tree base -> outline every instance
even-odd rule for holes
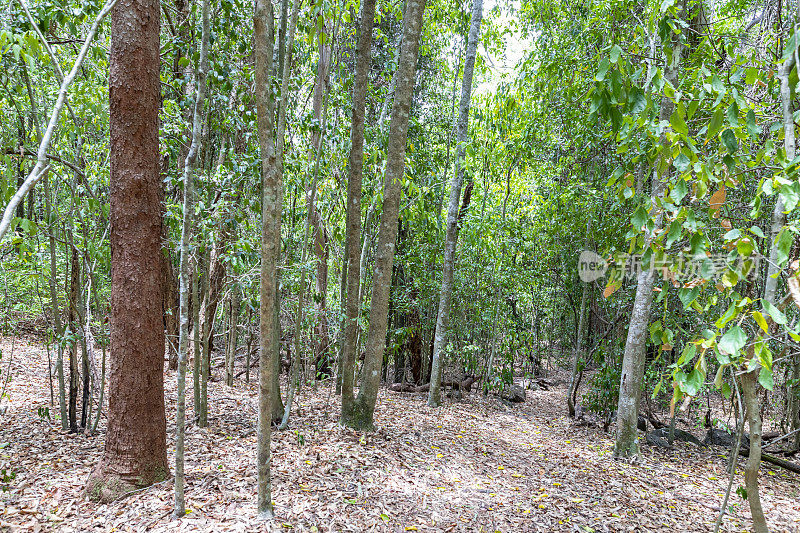
[[[341,425],[358,431],[369,432],[375,431],[374,423],[372,413],[367,411],[357,400],[352,408],[345,410],[344,408],[340,421]]]
[[[90,476],[84,490],[86,496],[89,500],[104,503],[110,503],[130,493],[164,480],[168,478],[169,472],[166,468],[154,468],[152,474],[146,478],[140,476],[130,477],[111,472],[101,463]]]

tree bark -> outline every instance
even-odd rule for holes
[[[637,432],[638,412],[646,355],[645,351],[650,311],[653,298],[653,287],[656,275],[652,268],[643,269],[637,276],[637,287],[623,359],[617,413],[617,429],[614,456],[620,458],[631,458],[639,455],[638,436]],[[675,86],[684,46],[676,43],[673,50],[671,61],[665,68],[664,78]],[[651,177],[651,203],[653,211],[657,209],[656,200],[662,195],[665,188],[664,176],[658,170],[660,165],[657,163]],[[659,116],[660,121],[668,121],[674,110],[674,103],[671,98],[663,96]],[[654,218],[654,231],[645,236],[645,249],[649,246],[656,234],[662,226],[663,212],[657,212]],[[661,141],[666,152],[668,141],[662,132]]]
[[[762,423],[760,413],[760,408],[757,393],[759,367],[755,370],[743,374],[740,378],[750,434],[750,443],[748,459],[745,466],[744,476],[747,495],[753,521],[753,530],[757,533],[768,533],[768,528],[761,504],[758,485],[758,475],[761,458],[761,443]]]
[[[272,89],[274,26],[272,0],[256,0],[254,14],[254,53],[256,66],[255,73],[256,79],[255,90],[263,188],[262,195],[262,255],[260,279],[260,334],[259,401],[257,457],[257,474],[258,490],[257,511],[262,518],[270,518],[274,515],[271,493],[270,454],[270,440],[271,436],[274,364],[278,356],[274,335],[278,328],[276,308],[277,298],[277,265],[282,203],[282,186],[277,168],[274,138],[274,115],[275,105]]]
[[[440,388],[442,373],[442,358],[446,343],[452,297],[456,250],[459,228],[459,208],[464,176],[464,166],[465,148],[469,140],[469,113],[474,67],[482,17],[482,0],[473,0],[473,7],[467,45],[459,108],[455,173],[452,181],[449,201],[444,251],[443,275],[434,341],[431,383],[428,400],[428,406],[435,407],[441,404]]]
[[[589,292],[592,285],[588,282],[583,282],[583,285],[575,346],[571,360],[571,375],[570,384],[567,390],[567,397],[568,415],[571,419],[575,417],[575,407],[574,398],[576,390],[578,386],[577,379],[579,363],[585,348],[585,340],[588,321],[588,308]],[[588,249],[589,245],[589,233],[591,229],[591,219],[587,224],[587,233],[584,242],[584,249]]]
[[[110,114],[111,284],[111,346],[108,425],[103,459],[87,481],[87,492],[92,499],[110,501],[130,491],[167,478],[169,474],[166,450],[166,427],[163,380],[164,362],[164,332],[161,306],[163,286],[161,280],[161,219],[159,165],[159,114],[160,94],[159,3],[154,0],[120,0],[112,15],[109,85]]]
[[[398,214],[404,174],[408,126],[415,82],[419,43],[426,0],[407,0],[405,12],[401,50],[399,58],[395,96],[393,104],[388,142],[386,169],[384,184],[383,207],[378,238],[373,281],[369,328],[363,372],[358,397],[348,409],[342,408],[342,423],[356,429],[369,430],[373,428],[373,416],[380,378],[381,365],[385,349],[388,314],[388,303],[391,286],[391,278],[398,227]],[[348,297],[354,293],[348,285]],[[359,275],[356,269],[352,275]]]
[[[351,146],[348,163],[348,187],[346,213],[346,246],[347,256],[345,326],[342,359],[342,397],[341,416],[343,420],[351,416],[354,405],[354,391],[353,391],[360,308],[359,302],[361,237],[361,208],[363,165],[365,106],[371,55],[372,37],[375,15],[376,0],[363,0],[356,55],[356,64],[353,82],[351,136]]]

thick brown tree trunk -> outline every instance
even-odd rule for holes
[[[166,428],[163,379],[164,363],[164,333],[162,313],[161,220],[159,165],[159,104],[160,100],[159,57],[159,3],[155,0],[119,0],[112,15],[109,87],[110,107],[111,293],[111,344],[108,425],[103,458],[88,480],[86,491],[91,499],[110,501],[130,491],[167,478],[169,474],[166,450]]]

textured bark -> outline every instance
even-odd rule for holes
[[[44,181],[45,199],[45,216],[50,227],[48,233],[50,270],[49,283],[50,302],[52,308],[55,339],[61,339],[63,332],[61,310],[58,303],[57,282],[58,275],[57,262],[57,249],[55,233],[56,230],[52,214],[51,196],[49,180],[46,176]],[[56,341],[57,348],[56,365],[56,370],[58,385],[58,397],[62,430],[68,430],[68,415],[66,399],[66,388],[63,365],[63,344]]]
[[[108,501],[136,488],[166,479],[169,474],[166,450],[166,427],[163,380],[164,360],[164,333],[160,302],[162,298],[161,265],[161,219],[159,165],[159,3],[154,0],[120,0],[112,15],[109,86],[110,111],[111,287],[111,344],[108,425],[103,459],[88,480],[87,491],[91,498]]]
[[[297,20],[299,15],[300,1],[295,0],[291,18],[285,39],[287,50],[281,82],[281,99],[278,117],[277,160],[279,167],[279,174],[278,181],[282,180],[284,149],[284,134],[288,101],[288,81],[291,69]],[[298,306],[295,318],[295,355],[291,369],[291,377],[288,384],[287,402],[281,418],[279,429],[283,430],[287,427],[296,389],[299,389],[299,371],[302,360],[302,348],[300,340],[302,319],[306,286],[306,271],[304,267],[301,274],[300,289],[298,296]],[[306,264],[310,227],[311,208],[314,202],[313,194],[316,190],[316,178],[312,187],[312,194],[309,198],[308,210],[304,228],[304,238],[301,255],[301,265]],[[277,235],[276,250],[280,253],[280,231]]]
[[[405,12],[401,50],[399,58],[395,96],[393,104],[388,142],[386,170],[384,182],[383,207],[378,237],[373,282],[369,326],[364,363],[358,397],[350,409],[343,408],[341,423],[357,429],[368,430],[373,429],[373,416],[380,378],[380,371],[385,349],[388,315],[388,305],[394,256],[398,227],[398,217],[405,163],[408,125],[415,81],[419,42],[426,0],[407,0]],[[351,288],[348,286],[348,295],[352,296]]]
[[[358,322],[360,307],[359,303],[361,234],[361,208],[364,142],[364,128],[366,95],[370,63],[376,0],[363,0],[356,53],[356,64],[353,82],[351,125],[351,146],[348,163],[348,187],[346,213],[346,246],[347,256],[345,322],[341,369],[342,383],[342,400],[341,415],[343,420],[350,417],[354,406],[354,376],[359,326]]]
[[[255,95],[257,107],[258,133],[261,154],[262,192],[262,257],[260,279],[260,333],[259,408],[258,422],[257,463],[258,496],[257,507],[259,515],[270,519],[273,515],[270,467],[270,439],[271,435],[274,365],[279,355],[274,338],[278,325],[276,309],[277,299],[277,267],[282,201],[281,183],[277,169],[274,139],[274,99],[272,95],[272,82],[274,25],[272,4],[270,0],[256,0],[254,14],[254,53],[256,66]]]
[[[213,341],[214,323],[226,275],[226,268],[223,259],[230,236],[227,230],[227,225],[224,221],[225,216],[221,216],[218,225],[218,237],[213,246],[211,256],[211,264],[209,273],[207,290],[200,311],[199,323],[201,343],[202,361],[209,376],[211,372],[211,356],[213,349]]]
[[[624,352],[617,413],[617,430],[614,457],[631,458],[639,455],[638,436],[637,432],[638,412],[646,355],[645,351],[655,277],[655,271],[651,268],[640,272],[637,277],[637,288]],[[677,74],[683,51],[682,45],[676,44],[673,50],[671,61],[666,67],[664,75],[665,79],[676,85]],[[652,176],[651,195],[652,210],[658,209],[655,201],[663,194],[665,187],[664,176],[658,172],[659,163],[656,163]],[[670,97],[662,97],[659,120],[668,121],[674,110],[674,103]],[[645,237],[645,249],[649,246],[656,233],[661,229],[663,221],[663,212],[657,212],[654,218],[654,231]],[[668,141],[662,133],[661,143],[667,145]]]
[[[312,200],[309,207],[309,215],[313,228],[313,249],[316,260],[316,277],[315,282],[316,302],[316,323],[313,340],[314,350],[315,374],[317,378],[331,374],[330,351],[331,343],[328,330],[326,301],[328,270],[328,238],[323,219]],[[329,88],[329,77],[331,57],[331,47],[324,21],[322,21],[319,50],[319,58],[315,83],[312,109],[314,118],[320,126],[319,130],[313,130],[311,140],[312,152],[310,156],[314,165],[315,179],[319,172],[322,136],[326,119],[323,107],[327,108],[327,95]]]
[[[457,83],[461,66],[459,53],[459,62],[457,66],[454,70],[453,77],[450,118],[448,122],[449,128],[447,134],[447,139],[445,165],[443,170],[442,185],[437,198],[436,211],[437,225],[439,229],[441,228],[442,218],[441,214],[442,210],[444,197],[446,189],[447,179],[449,174],[451,147],[453,134],[456,127],[455,121],[456,119],[455,108],[457,89]]]
[[[753,522],[753,529],[755,533],[767,533],[768,529],[761,504],[758,485],[758,475],[761,459],[762,424],[760,413],[760,407],[757,395],[759,367],[754,371],[743,374],[740,379],[750,434],[750,445],[748,458],[744,471],[745,486],[747,491],[747,498],[751,511]]]
[[[773,211],[769,236],[770,249],[767,267],[767,277],[765,282],[764,297],[771,302],[775,301],[779,275],[781,268],[777,261],[777,256],[781,253],[776,244],[777,236],[784,226],[786,222],[785,206],[781,195],[777,193],[775,206]],[[794,56],[792,55],[779,69],[781,105],[784,135],[784,146],[787,161],[792,161],[796,155],[796,136],[791,92],[789,77],[794,65]]]
[[[434,407],[441,403],[440,385],[442,374],[442,357],[446,344],[452,298],[456,248],[459,229],[459,207],[464,177],[465,146],[469,141],[469,113],[474,67],[482,17],[482,0],[473,0],[473,7],[467,45],[459,107],[455,172],[451,185],[444,248],[443,274],[434,341],[432,369],[428,405]]]

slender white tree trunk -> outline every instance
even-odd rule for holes
[[[23,183],[12,197],[5,209],[3,216],[0,220],[0,240],[2,240],[13,219],[15,210],[28,191],[32,189],[37,182],[44,177],[49,167],[47,163],[47,152],[62,109],[66,101],[67,91],[76,76],[93,40],[101,21],[111,10],[118,0],[110,0],[102,9],[95,20],[80,50],[72,69],[63,80],[47,127],[41,140],[37,153],[37,162]]]
[[[637,277],[637,288],[624,353],[617,411],[617,430],[614,457],[631,458],[639,455],[637,427],[639,406],[645,363],[645,350],[650,312],[653,296],[653,287],[656,277],[654,269],[650,268],[640,272]],[[683,51],[683,45],[675,44],[670,62],[665,69],[664,77],[674,86],[677,81],[677,75]],[[652,173],[651,204],[653,210],[657,210],[657,200],[665,191],[665,182],[657,164]],[[674,110],[674,103],[671,98],[663,96],[659,115],[660,121],[668,121]],[[654,231],[645,237],[645,248],[649,246],[663,222],[663,213],[659,211],[654,216]],[[661,141],[666,147],[668,141],[663,134]]]
[[[451,185],[444,250],[443,274],[434,343],[432,368],[428,400],[428,405],[434,407],[441,403],[440,390],[442,374],[442,357],[446,344],[453,289],[452,285],[455,263],[456,248],[459,228],[459,207],[463,183],[465,147],[469,140],[469,132],[468,125],[474,67],[482,17],[482,0],[473,0],[471,22],[466,49],[466,54],[459,109],[455,171]]]
[[[202,13],[202,36],[199,66],[196,78],[196,95],[194,104],[191,145],[183,168],[183,184],[184,188],[183,213],[180,248],[179,297],[179,345],[178,350],[176,436],[175,502],[174,515],[179,518],[185,514],[184,490],[185,486],[184,466],[185,406],[186,393],[185,388],[186,369],[189,346],[189,297],[191,280],[190,275],[190,245],[192,230],[192,216],[194,196],[193,175],[202,140],[203,109],[206,91],[206,78],[208,70],[208,53],[210,30],[210,0],[203,0]]]

